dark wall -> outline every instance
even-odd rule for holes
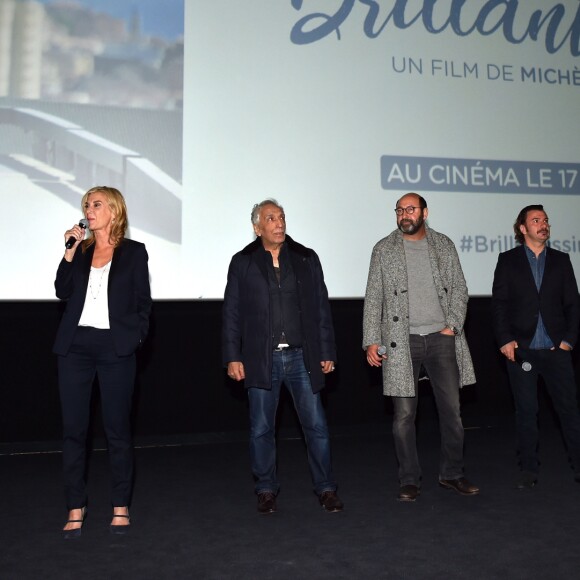
[[[200,433],[246,430],[248,422],[244,388],[228,379],[221,365],[220,340],[221,301],[160,301],[154,303],[150,336],[140,354],[135,409],[135,436],[141,438]],[[0,443],[59,440],[60,436],[60,417],[55,356],[50,353],[63,305],[56,302],[0,302]],[[382,396],[380,371],[367,365],[361,346],[362,300],[333,300],[332,305],[339,357],[336,372],[330,375],[324,395],[329,425],[349,425],[382,421],[391,411],[390,400]],[[466,330],[479,382],[462,390],[463,414],[466,424],[476,423],[486,417],[513,413],[512,404],[503,363],[491,334],[488,298],[471,298],[469,306]],[[294,423],[294,416],[289,405],[284,404],[280,421],[282,425]],[[428,385],[421,384],[426,405],[431,405]],[[94,435],[103,434],[97,417]],[[575,352],[576,368],[579,358]]]

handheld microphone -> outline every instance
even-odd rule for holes
[[[523,371],[528,372],[532,370],[532,365],[529,361],[522,359],[522,358],[516,350],[515,355],[515,362],[521,367]]]
[[[379,356],[383,356],[385,355],[387,351],[387,347],[384,345],[382,345],[378,347],[377,353]]]
[[[66,250],[67,249],[71,249],[73,247],[77,240],[74,236],[70,236],[65,245]],[[79,221],[79,225],[83,230],[87,228],[89,224],[89,220],[84,218]]]

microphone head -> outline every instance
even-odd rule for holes
[[[81,228],[85,229],[87,228],[89,224],[89,220],[85,218],[84,218],[80,220],[79,225]]]
[[[521,367],[523,371],[528,372],[532,370],[532,365],[529,361],[525,360],[517,351],[513,354],[515,354],[515,362]]]

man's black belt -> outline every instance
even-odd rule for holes
[[[289,346],[279,346],[274,348],[273,350],[274,352],[289,351],[296,351],[301,349],[303,347],[299,346],[293,346],[287,345]]]

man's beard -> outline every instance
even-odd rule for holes
[[[421,228],[424,223],[423,215],[420,215],[414,223],[410,218],[405,218],[399,222],[398,226],[399,230],[405,234],[414,235]]]

